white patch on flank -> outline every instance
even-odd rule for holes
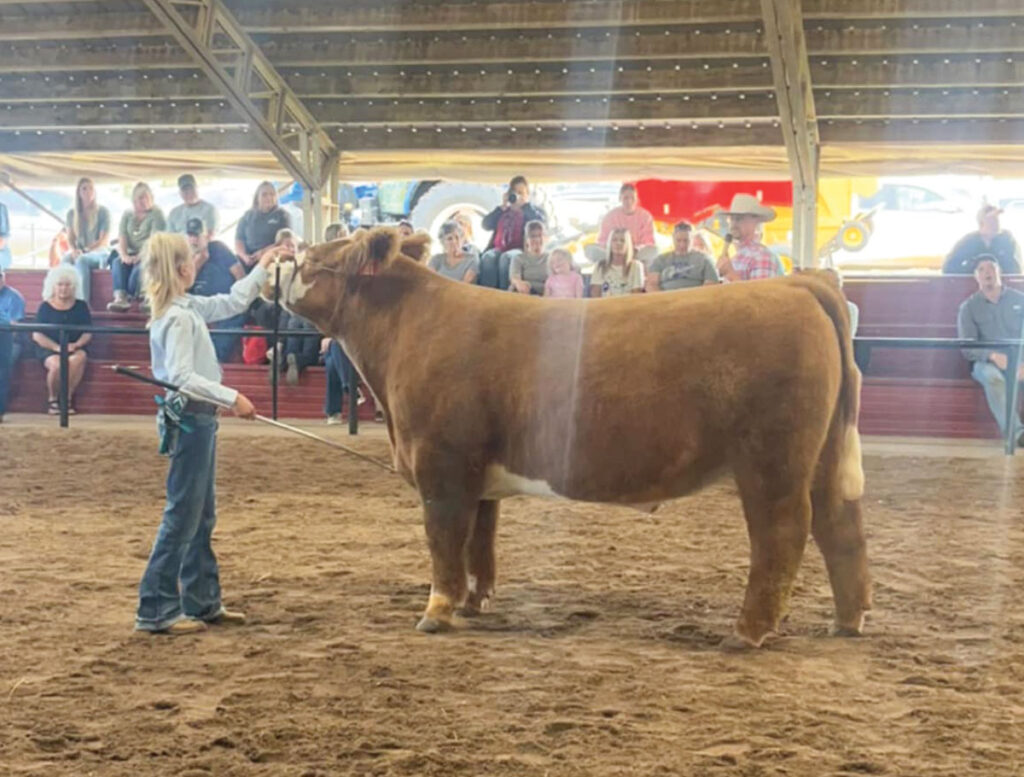
[[[548,498],[563,498],[552,489],[548,482],[541,480],[532,480],[510,472],[501,464],[493,464],[486,467],[484,479],[483,499],[498,499],[518,495],[524,495]]]
[[[846,429],[838,473],[840,489],[844,501],[853,501],[858,500],[862,497],[864,489],[864,475],[862,465],[861,444],[858,430],[855,426],[851,425]]]

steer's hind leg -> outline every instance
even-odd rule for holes
[[[468,591],[465,603],[460,613],[467,616],[474,616],[487,609],[490,599],[494,594],[496,568],[495,559],[495,534],[500,502],[496,500],[484,500],[479,503],[467,550],[467,587]]]
[[[813,518],[812,523],[813,536],[824,557],[833,593],[836,610],[836,634],[840,636],[857,636],[861,634],[865,612],[871,608],[871,596],[865,538],[862,525],[860,500],[845,500],[833,489],[821,487],[812,491]]]
[[[757,471],[736,473],[749,533],[751,564],[745,598],[734,636],[726,641],[726,647],[759,647],[767,635],[775,630],[786,608],[794,580],[800,564],[809,532],[811,513],[809,477],[793,477],[791,473]]]
[[[436,632],[446,630],[452,626],[452,619],[455,609],[461,606],[467,594],[467,574],[465,556],[470,534],[479,504],[478,499],[454,498],[449,497],[438,499],[424,498],[425,528],[432,561],[432,587],[426,610],[416,627],[422,632]]]

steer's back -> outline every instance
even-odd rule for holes
[[[807,449],[821,446],[835,406],[843,373],[834,325],[808,290],[782,280],[601,300],[568,301],[527,299],[446,285],[441,290],[459,298],[443,301],[447,319],[436,323],[437,331],[418,339],[416,365],[389,399],[395,419],[396,445],[402,445],[402,435],[429,436],[434,455],[465,455],[470,466],[481,468],[513,491],[545,493],[592,501],[651,502],[682,495],[737,459],[799,434],[808,438]],[[429,395],[409,390],[424,380],[440,393]]]

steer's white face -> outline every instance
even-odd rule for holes
[[[280,287],[280,301],[283,307],[292,312],[296,303],[302,300],[313,284],[305,282],[302,277],[301,269],[304,259],[304,252],[300,251],[294,256],[294,260],[282,258],[269,267],[270,276],[262,291],[263,299],[273,303],[275,285],[277,281],[279,267]]]

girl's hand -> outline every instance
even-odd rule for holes
[[[244,419],[251,420],[255,417],[256,413],[255,408],[249,399],[242,393],[238,393],[234,404],[232,408],[233,413],[237,416]]]
[[[325,337],[321,339],[320,348],[320,354],[326,354],[329,349],[331,341],[332,342],[331,338]]]

